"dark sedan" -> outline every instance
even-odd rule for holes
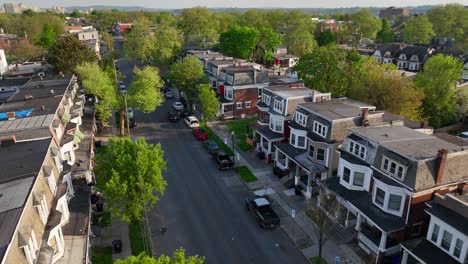
[[[168,117],[170,122],[178,122],[181,118],[178,112],[174,111],[170,111],[172,112],[168,112]]]
[[[218,145],[215,141],[211,140],[207,140],[203,142],[204,147],[208,150],[209,153],[213,155],[215,153],[220,149]]]

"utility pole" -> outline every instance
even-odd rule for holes
[[[232,146],[233,156],[233,167],[235,167],[235,163],[236,155],[234,145],[235,147],[235,134],[233,130],[231,133]]]

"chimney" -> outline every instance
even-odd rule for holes
[[[253,84],[256,84],[257,82],[257,71],[254,67],[253,72],[253,82],[254,80]]]
[[[369,109],[367,108],[362,108],[362,115],[361,113],[362,120],[362,124],[360,124],[364,127],[368,127],[369,125],[368,117]]]
[[[439,149],[438,152],[436,161],[437,171],[436,180],[436,184],[440,184],[442,182],[444,174],[448,152],[448,150],[446,149]]]
[[[0,139],[0,146],[3,147],[7,147],[15,144],[16,142],[16,138],[15,136],[11,136],[9,137],[5,137]]]
[[[467,193],[468,193],[468,183],[464,182],[466,183],[462,183],[458,184],[458,190],[457,190],[459,195],[463,195]]]
[[[15,112],[7,112],[8,121],[9,120],[15,120]]]

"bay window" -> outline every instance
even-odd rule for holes
[[[348,184],[350,181],[351,170],[345,167],[344,166],[343,173],[343,178],[342,176],[343,181],[347,182]]]
[[[290,138],[290,144],[297,148],[306,149],[306,131],[293,129],[291,127]]]
[[[270,103],[271,97],[265,94],[263,94],[262,97],[262,102],[263,102],[268,105],[270,105]]]
[[[380,205],[380,206],[384,206],[385,196],[385,192],[382,190],[378,188],[376,188],[376,191],[375,198],[374,202]]]
[[[370,182],[372,171],[372,169],[365,166],[357,165],[358,164],[353,164],[341,158],[340,159],[338,169],[338,175],[340,178],[340,184],[346,188],[350,190],[355,190],[360,191],[369,190]]]
[[[446,230],[444,230],[441,243],[441,247],[448,251],[449,250],[450,250],[452,238],[454,236],[451,233]]]
[[[399,210],[401,204],[402,196],[390,194],[389,199],[389,201],[388,208],[394,210]]]
[[[374,183],[373,202],[379,208],[387,213],[392,214],[398,216],[402,216],[404,205],[405,199],[405,195],[404,190],[401,190],[401,188],[389,185],[386,184],[375,179]]]
[[[435,243],[437,243],[440,229],[439,225],[435,224],[434,224],[432,233],[431,238],[431,240]]]
[[[364,185],[365,173],[356,171],[354,173],[353,181],[353,185],[363,187]]]
[[[279,117],[279,118],[274,116],[276,115],[270,115],[270,129],[275,132],[281,133],[283,132],[284,118]]]

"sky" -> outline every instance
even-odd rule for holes
[[[170,0],[134,0],[130,1],[126,0],[64,0],[60,1],[54,0],[44,0],[40,1],[34,0],[10,1],[6,0],[6,2],[12,2],[16,4],[23,3],[29,6],[43,7],[62,6],[87,6],[96,5],[119,6],[138,6],[152,8],[174,9],[187,8],[196,6],[217,7],[252,8],[279,8],[283,7],[292,8],[321,8],[358,7],[368,7],[372,6],[376,7],[399,6],[437,5],[451,3],[458,3],[464,5],[468,5],[468,0],[455,0],[449,1],[445,0],[319,0],[321,1],[313,0]]]

